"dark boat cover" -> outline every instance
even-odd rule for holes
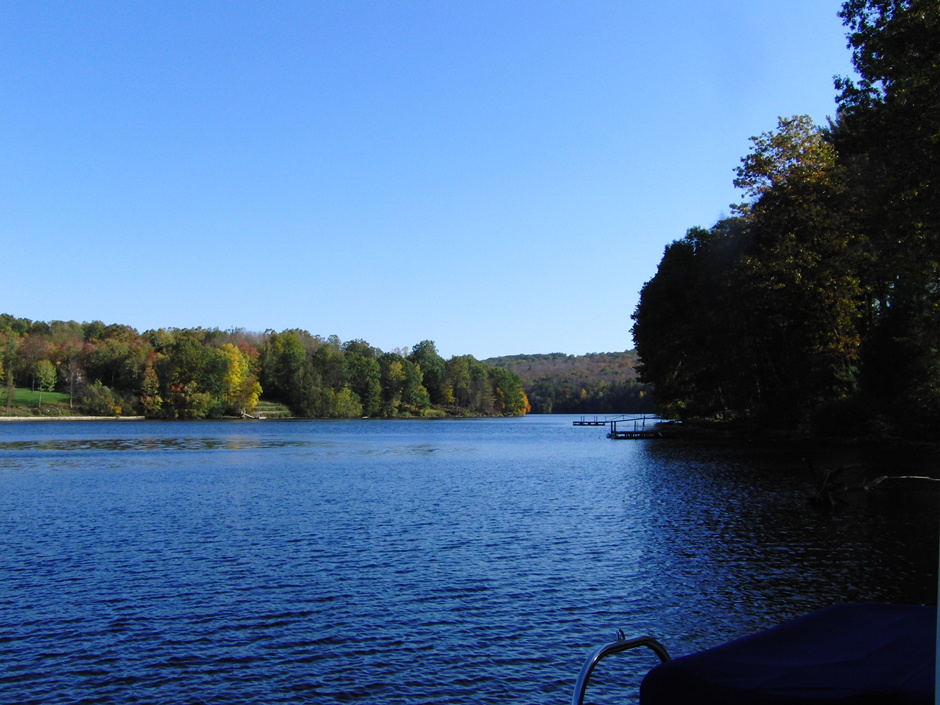
[[[664,663],[650,671],[641,684],[641,705],[790,705],[814,703],[844,703],[854,705],[933,705],[937,632],[937,607],[862,603],[832,606],[753,635],[708,650]]]

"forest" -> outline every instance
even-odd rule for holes
[[[750,152],[741,161],[734,183],[747,198],[711,228],[693,228],[667,247],[654,277],[645,284],[632,320],[641,381],[655,385],[658,408],[665,416],[733,419],[757,427],[809,427],[823,435],[875,435],[940,440],[940,59],[940,4],[935,0],[847,0],[841,10],[857,78],[837,77],[837,114],[827,125],[817,126],[806,115],[780,119],[776,128],[753,138]]]
[[[315,418],[474,416],[518,416],[530,411],[520,378],[513,372],[484,364],[469,355],[441,358],[433,341],[422,341],[410,349],[384,352],[362,340],[341,341],[335,336],[324,338],[299,329],[253,333],[238,329],[158,329],[139,333],[128,325],[65,321],[34,321],[0,313],[0,377],[3,381],[7,416],[16,386],[67,395],[68,409],[91,415],[118,416],[140,415],[161,419],[194,419],[250,416],[262,396],[287,406],[293,416]]]
[[[577,356],[560,353],[505,356],[483,360],[486,364],[509,370],[519,375],[534,413],[608,414],[633,413],[652,413],[654,409],[652,385],[638,381],[636,369],[639,360],[635,351],[609,353],[595,353]]]

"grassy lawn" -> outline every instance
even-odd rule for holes
[[[13,397],[10,401],[10,416],[32,416],[36,415],[51,416],[72,415],[80,413],[77,409],[69,410],[69,397],[68,393],[52,392],[42,392],[42,409],[38,409],[39,399],[39,392],[24,388],[15,388]],[[7,389],[0,387],[0,415],[6,415],[7,401]]]

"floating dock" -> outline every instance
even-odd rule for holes
[[[666,437],[655,422],[652,426],[647,425],[647,418],[644,416],[639,419],[615,419],[610,422],[611,429],[606,438],[617,440],[632,439],[645,439],[662,438]],[[623,424],[627,424],[632,422],[632,428],[623,429],[618,427],[618,423]]]
[[[611,426],[606,438],[618,440],[627,439],[650,439],[671,437],[669,433],[664,431],[657,417],[648,417],[644,415],[640,417],[630,417],[625,415],[612,418],[602,419],[595,416],[592,420],[584,416],[573,422],[573,426]]]

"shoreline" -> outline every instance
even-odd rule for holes
[[[41,416],[0,416],[0,422],[20,422],[43,421],[141,421],[146,420],[146,416]]]
[[[474,420],[506,418],[504,419],[521,418],[523,416],[434,416],[420,417],[416,416],[385,418],[377,417],[334,418],[326,417],[249,417],[225,416],[217,418],[189,419],[174,419],[152,418],[140,415],[132,416],[89,416],[85,415],[55,416],[0,416],[0,423],[9,422],[42,421],[109,421],[194,422],[234,421],[245,422],[275,421],[279,422],[300,421],[423,421]]]
[[[908,438],[894,435],[876,435],[844,436],[818,435],[806,430],[792,430],[768,428],[757,428],[749,429],[730,422],[692,420],[678,423],[668,421],[655,424],[670,432],[672,439],[687,439],[699,441],[716,440],[741,441],[758,441],[790,443],[819,443],[830,445],[854,446],[867,444],[913,446],[928,448],[940,451],[940,442],[932,440]]]

